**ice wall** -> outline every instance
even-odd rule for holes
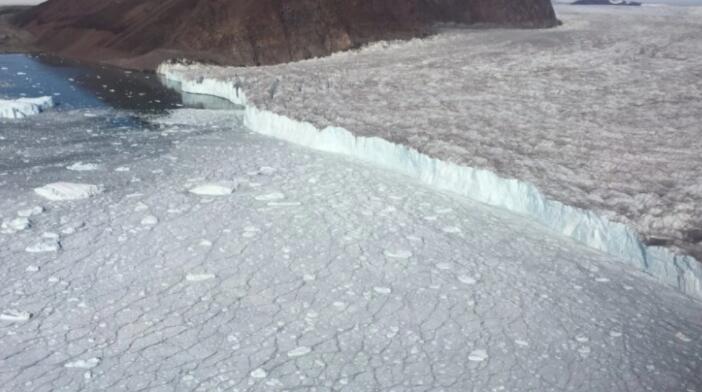
[[[0,99],[0,118],[20,119],[29,116],[38,114],[54,106],[53,98],[49,96],[33,98],[21,98],[13,100],[6,100]]]
[[[533,218],[548,227],[588,246],[618,257],[636,266],[665,283],[677,287],[688,295],[702,299],[702,265],[692,257],[675,255],[667,249],[659,247],[647,247],[636,232],[625,225],[611,221],[592,212],[565,205],[557,201],[547,199],[535,186],[515,179],[504,179],[490,171],[461,166],[430,157],[413,149],[375,137],[357,137],[344,128],[330,127],[321,130],[309,123],[295,120],[258,108],[248,101],[240,83],[230,80],[207,78],[198,75],[197,67],[178,64],[162,64],[157,72],[183,92],[218,96],[245,107],[244,122],[245,126],[256,132],[322,151],[349,155],[416,178],[431,186],[463,195],[475,200]]]

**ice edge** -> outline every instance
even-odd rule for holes
[[[244,107],[244,125],[255,132],[321,151],[337,153],[355,157],[402,173],[418,179],[424,183],[442,190],[450,191],[493,206],[531,217],[542,224],[587,246],[621,258],[635,265],[664,283],[675,287],[691,296],[702,300],[702,267],[697,260],[689,256],[677,255],[665,248],[646,246],[636,231],[626,225],[611,221],[590,211],[573,207],[547,198],[534,185],[514,179],[505,179],[490,171],[455,164],[430,157],[404,145],[396,144],[377,137],[354,136],[350,131],[339,127],[328,127],[322,130],[309,123],[292,119],[251,105],[239,83],[234,81],[200,77],[193,79],[187,76],[188,65],[166,63],[159,66],[157,72],[168,81],[176,83],[181,92],[217,96]]]

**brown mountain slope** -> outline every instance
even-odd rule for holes
[[[107,62],[128,67],[151,68],[169,57],[185,57],[228,64],[247,65],[279,63],[325,55],[382,39],[406,38],[423,34],[431,23],[441,21],[519,25],[529,27],[549,26],[557,22],[549,0],[217,0],[50,0],[22,16],[20,24],[34,34],[40,47],[68,57]]]

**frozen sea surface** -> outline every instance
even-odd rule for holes
[[[323,128],[329,126],[342,127],[359,136],[375,136],[416,149],[430,156],[466,166],[489,169],[502,176],[533,183],[550,198],[600,214],[635,228],[652,245],[662,245],[702,259],[702,139],[699,134],[702,108],[702,7],[590,7],[558,6],[557,10],[565,25],[549,30],[482,30],[447,28],[432,37],[405,42],[376,44],[362,50],[291,64],[252,68],[192,67],[174,72],[192,80],[206,78],[229,81],[242,89],[251,105]]]
[[[165,117],[147,117],[150,131],[120,134],[121,143],[107,146],[98,170],[86,171],[18,166],[4,171],[12,180],[2,186],[1,219],[28,217],[29,226],[12,234],[0,234],[0,277],[0,391],[150,390],[245,391],[278,390],[505,391],[699,391],[702,386],[702,305],[603,254],[587,249],[520,216],[428,188],[415,180],[350,159],[312,151],[254,134],[236,125],[240,115],[235,112],[178,110]],[[32,188],[59,181],[102,184],[105,191],[88,199],[54,203],[35,195]],[[83,124],[61,126],[68,135],[84,133]],[[40,129],[48,114],[27,120]],[[225,183],[233,192],[190,192],[194,189],[221,190]],[[141,154],[131,149],[141,143]]]

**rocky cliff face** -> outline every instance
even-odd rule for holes
[[[19,23],[36,36],[39,47],[68,57],[105,62],[136,68],[150,68],[167,58],[184,57],[233,65],[255,65],[285,62],[326,55],[336,51],[350,49],[375,40],[406,38],[424,34],[434,22],[447,22],[503,24],[531,27],[545,27],[557,23],[549,0],[269,0],[49,0],[24,15]]]

